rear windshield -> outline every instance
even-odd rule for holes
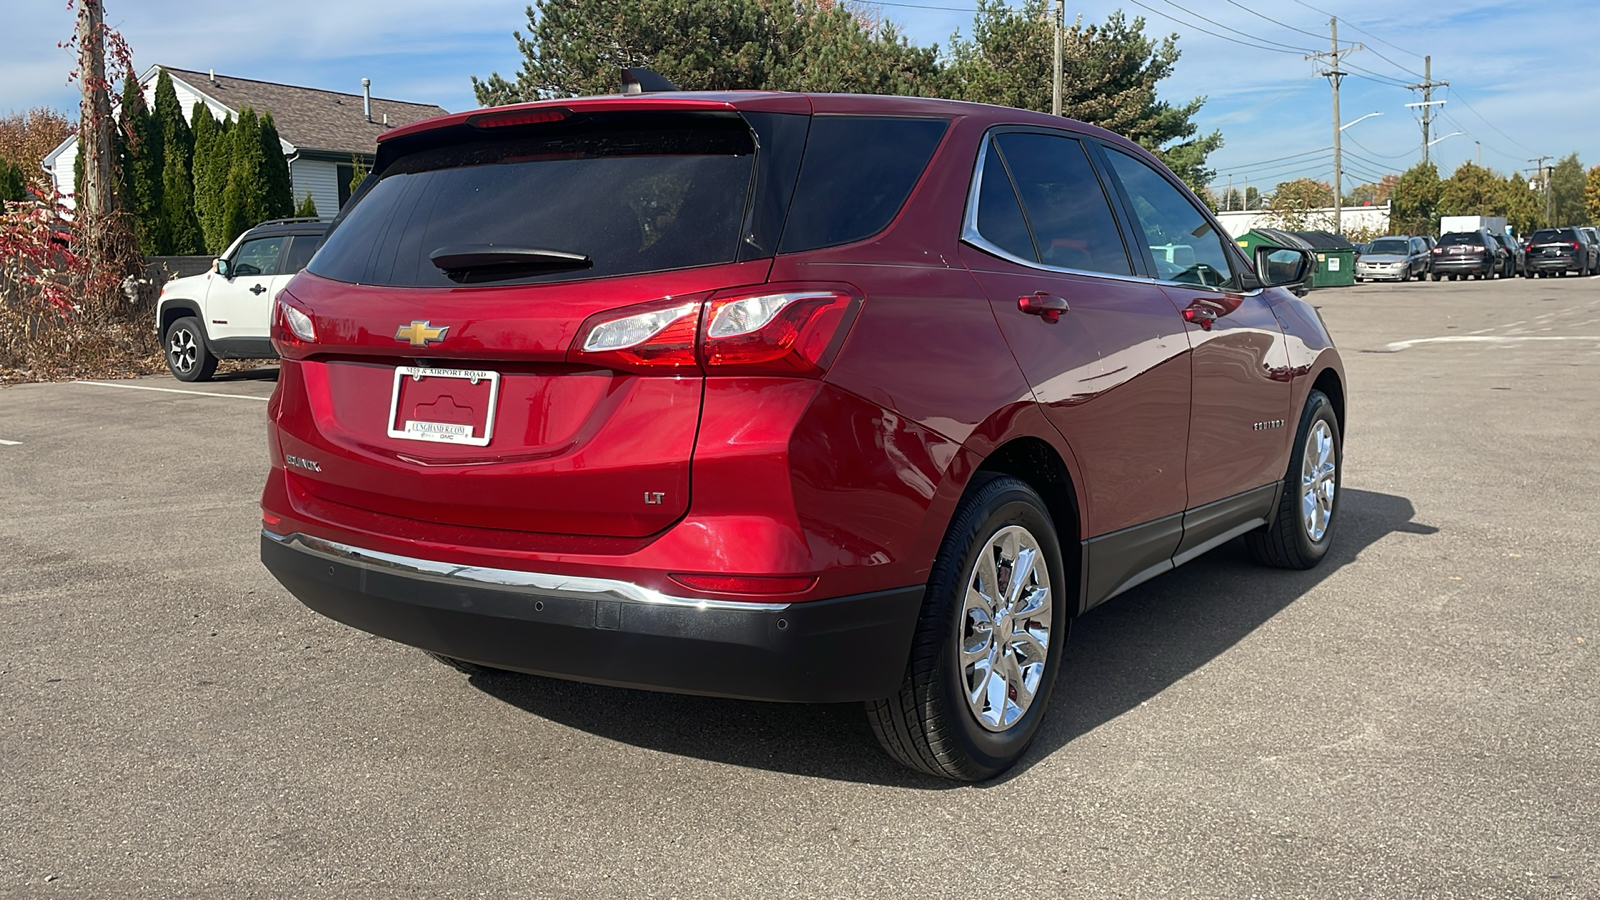
[[[1386,254],[1408,255],[1410,251],[1409,241],[1396,239],[1394,240],[1378,240],[1371,243],[1366,252],[1367,255]]]
[[[1578,239],[1574,229],[1569,228],[1561,229],[1543,229],[1536,231],[1530,239],[1530,243],[1553,242],[1572,242]]]
[[[404,287],[442,287],[460,284],[545,282],[633,274],[737,261],[755,167],[756,140],[747,122],[734,114],[611,114],[501,135],[476,133],[395,159],[345,213],[309,266],[312,273],[342,282]],[[458,267],[441,269],[434,257]]]
[[[1452,233],[1441,236],[1437,245],[1445,246],[1465,244],[1470,245],[1484,245],[1484,236],[1478,233]]]

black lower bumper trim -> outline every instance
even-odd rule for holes
[[[618,686],[749,699],[804,702],[839,702],[875,699],[891,695],[901,684],[924,591],[923,586],[767,608],[756,605],[702,608],[563,596],[532,588],[444,582],[354,560],[336,558],[263,535],[260,555],[266,568],[309,608],[358,629],[440,654],[496,668]]]

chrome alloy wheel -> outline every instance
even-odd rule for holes
[[[1331,521],[1336,492],[1337,470],[1332,432],[1325,421],[1318,420],[1311,424],[1303,451],[1301,512],[1306,535],[1314,542],[1321,541]]]
[[[169,335],[168,355],[172,367],[175,371],[186,374],[195,368],[198,358],[198,347],[193,333],[187,328],[176,328]]]
[[[969,708],[981,727],[992,732],[1006,731],[1027,712],[1041,684],[1047,663],[1052,620],[1052,600],[1048,567],[1035,536],[1023,526],[1005,526],[987,541],[968,576],[958,638],[960,677]]]

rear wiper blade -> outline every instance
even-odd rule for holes
[[[430,261],[438,268],[447,273],[494,267],[512,267],[520,269],[565,269],[590,268],[593,260],[587,255],[557,250],[489,244],[468,244],[442,247],[435,250],[429,255]]]

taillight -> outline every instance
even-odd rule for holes
[[[316,342],[315,325],[310,313],[297,305],[297,301],[286,291],[281,291],[276,302],[270,336],[279,356],[294,356],[304,351]]]
[[[629,370],[651,370],[697,368],[696,343],[703,295],[684,298],[671,298],[600,313],[590,317],[579,330],[579,339],[569,353],[569,360],[587,362]]]
[[[1524,248],[1525,253],[1530,253],[1533,251],[1533,247],[1532,243],[1527,243]]]
[[[1432,249],[1431,253],[1436,255],[1444,253],[1444,248],[1440,247],[1437,247]]]
[[[772,285],[758,292],[749,290],[713,296],[707,305],[701,339],[702,358],[708,374],[762,374],[816,377],[825,371],[835,355],[859,303],[854,293],[839,286]]]
[[[1578,250],[1582,249],[1580,242],[1575,241],[1572,243],[1572,247],[1574,250]]]
[[[786,284],[726,291],[719,294],[664,299],[596,314],[584,322],[568,358],[572,362],[589,362],[623,370],[662,373],[701,367],[706,374],[749,374],[817,377],[824,373],[836,353],[859,305],[856,293],[840,285],[812,286]]]

